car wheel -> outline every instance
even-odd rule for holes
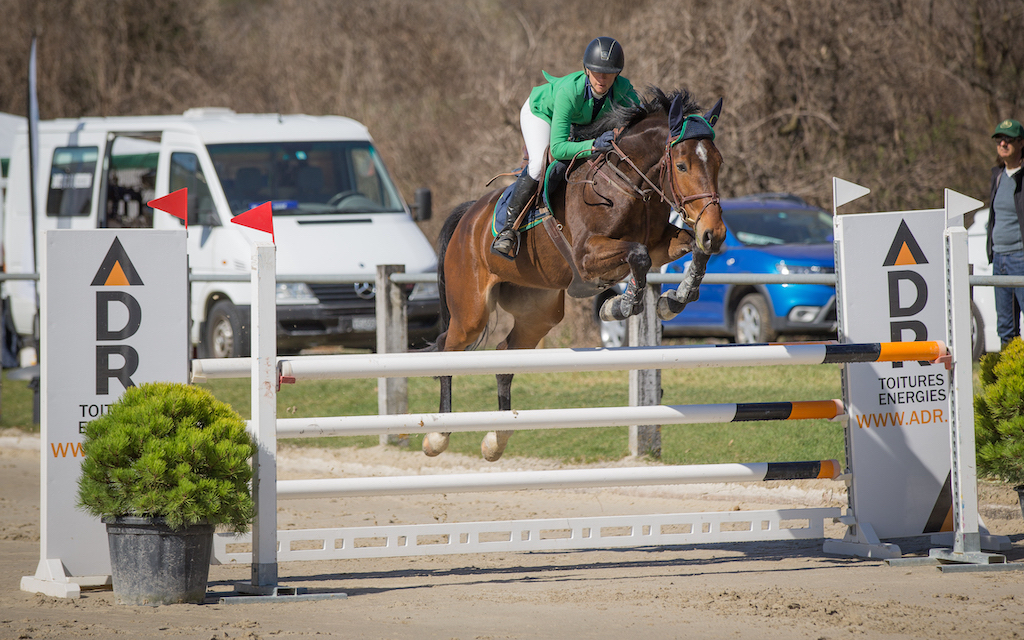
[[[973,301],[971,303],[971,330],[972,352],[972,359],[977,362],[985,353],[985,325],[980,311]]]
[[[228,300],[220,300],[214,304],[208,316],[201,346],[205,358],[222,358],[241,357],[244,340],[243,332],[238,311],[234,304]]]
[[[734,318],[734,335],[736,343],[745,344],[765,343],[774,341],[777,335],[771,326],[771,312],[767,303],[763,296],[755,293],[744,296],[737,307]]]
[[[609,290],[595,298],[594,315],[599,330],[601,345],[606,348],[614,348],[626,346],[627,340],[626,336],[627,332],[627,321],[614,321],[610,322],[601,320],[599,313],[601,307],[606,300],[619,294],[620,292],[616,290]]]

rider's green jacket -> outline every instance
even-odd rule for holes
[[[633,104],[640,105],[641,101],[628,80],[620,75],[616,78],[599,112],[594,114],[595,100],[587,89],[587,79],[584,70],[561,77],[554,77],[543,71],[548,82],[532,89],[529,100],[532,113],[551,123],[550,154],[557,160],[569,160],[582,151],[581,157],[589,156],[594,140],[578,141],[569,141],[572,125],[588,125],[610,109],[613,102],[623,105]]]

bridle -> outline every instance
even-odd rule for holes
[[[601,176],[622,193],[648,201],[652,192],[657,193],[660,198],[678,212],[685,223],[695,230],[698,223],[709,206],[720,205],[720,194],[716,192],[707,192],[679,197],[671,171],[671,141],[666,143],[664,152],[657,166],[659,175],[658,182],[664,184],[667,178],[669,186],[669,195],[653,181],[626,155],[613,138],[611,150],[601,153],[599,157],[588,161],[594,168],[596,174]],[[616,166],[607,162],[608,156],[613,153],[632,168],[650,188],[644,189],[634,183]],[[708,199],[695,219],[687,214],[684,205],[699,199]],[[610,177],[602,170],[607,166],[615,175]],[[616,131],[616,138],[621,131]],[[624,183],[627,188],[622,188]]]

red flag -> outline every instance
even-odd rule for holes
[[[272,238],[272,242],[274,242],[274,235],[272,217],[272,207],[270,202],[267,202],[230,219],[237,224],[251,228],[271,234]]]
[[[183,220],[187,230],[187,188],[182,188],[165,196],[152,200],[147,203],[150,207],[166,212],[173,216]]]

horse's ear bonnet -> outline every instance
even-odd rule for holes
[[[677,95],[671,103],[669,111],[669,121],[671,146],[688,139],[709,138],[714,141],[715,135],[714,126],[717,122],[721,112],[723,101],[721,97],[711,110],[706,113],[703,117],[695,114],[685,115],[683,111],[683,100]]]

